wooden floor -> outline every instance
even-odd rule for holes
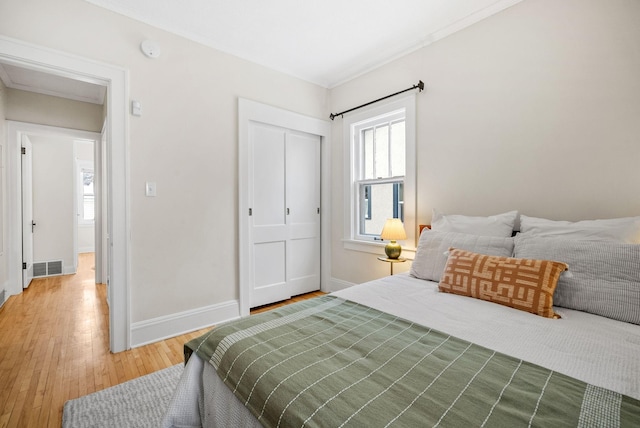
[[[63,405],[67,401],[171,366],[183,361],[183,343],[209,330],[202,330],[116,354],[109,353],[108,332],[108,311],[106,303],[106,285],[94,283],[93,253],[80,254],[78,274],[37,279],[20,295],[11,297],[0,310],[0,427],[61,427]],[[256,309],[252,313],[322,294],[317,292],[295,298],[290,301]]]

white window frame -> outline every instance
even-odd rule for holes
[[[402,256],[412,260],[415,252],[417,234],[416,229],[416,118],[415,93],[388,103],[381,104],[350,114],[344,118],[343,127],[344,157],[345,164],[344,197],[344,236],[343,240],[344,248],[349,250],[360,251],[383,255],[386,243],[369,236],[359,235],[359,220],[358,211],[360,206],[357,180],[361,166],[360,153],[357,137],[364,124],[370,125],[372,119],[384,116],[391,117],[404,111],[405,121],[405,136],[406,140],[405,151],[405,174],[403,187],[404,199],[403,209],[404,215],[404,225],[407,235],[407,239],[400,242],[403,248]]]

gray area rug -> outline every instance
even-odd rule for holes
[[[108,427],[158,427],[184,368],[184,364],[179,364],[172,367],[155,372],[109,388],[66,402],[63,411],[63,428]]]

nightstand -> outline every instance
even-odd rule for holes
[[[393,267],[395,263],[402,263],[408,260],[405,258],[400,257],[396,259],[391,259],[387,257],[383,256],[377,257],[378,261],[379,260],[390,264],[390,275],[393,275]]]

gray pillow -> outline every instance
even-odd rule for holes
[[[613,319],[640,325],[640,245],[620,243],[609,241],[575,240],[560,238],[517,235],[515,239],[514,256],[520,258],[531,258],[560,261],[569,264],[569,271],[562,274],[554,294],[554,306],[569,308],[591,313]]]
[[[514,242],[512,238],[473,235],[464,233],[452,232],[441,232],[425,229],[421,234],[413,263],[409,274],[420,279],[435,281],[439,282],[444,271],[448,257],[445,254],[451,247],[488,255],[511,257],[513,250]]]
[[[475,235],[505,237],[512,237],[515,222],[518,215],[518,211],[511,211],[506,213],[485,217],[487,216],[448,215],[444,215],[434,208],[432,211],[431,230],[442,232],[451,232],[466,233]]]
[[[559,237],[570,239],[603,240],[635,244],[640,243],[640,217],[630,217],[609,219],[585,220],[575,222],[565,221],[557,221],[520,215],[520,234],[542,237]]]

